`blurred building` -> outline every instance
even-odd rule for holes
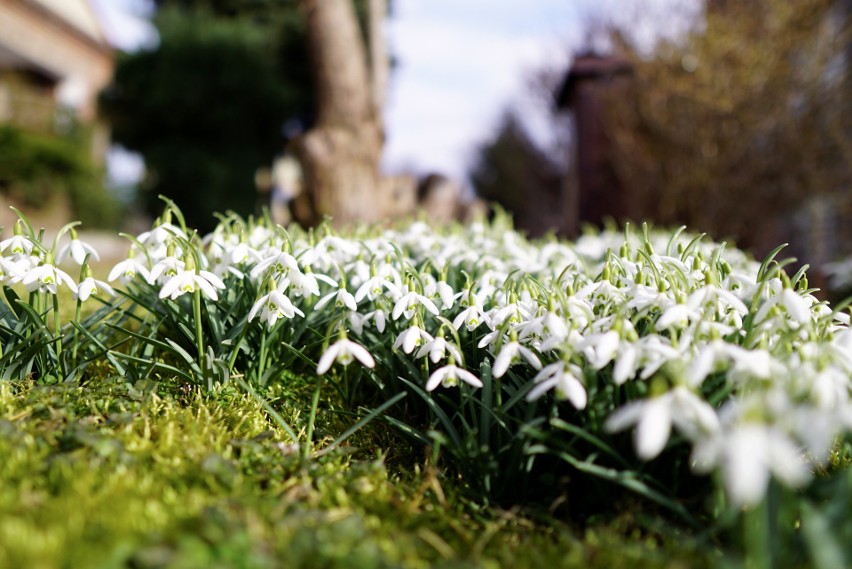
[[[600,226],[608,219],[619,221],[636,217],[630,194],[618,176],[611,152],[611,143],[604,119],[604,107],[607,96],[611,96],[624,86],[631,73],[630,63],[620,57],[585,54],[575,59],[557,96],[557,103],[560,108],[572,112],[574,120],[576,156],[569,157],[569,161],[576,164],[575,172],[566,178],[563,193],[567,218],[564,228],[567,235],[578,236],[581,224],[589,223]]]
[[[108,129],[95,123],[98,93],[111,79],[114,66],[114,55],[104,36],[97,16],[87,0],[0,0],[0,123],[10,124],[23,130],[44,133],[55,132],[72,118],[91,126],[92,155],[98,162],[104,157],[108,140]]]
[[[781,45],[790,64],[772,67],[763,59],[760,68],[727,70],[722,59],[710,61],[702,69],[719,70],[733,79],[727,83],[744,104],[725,107],[696,95],[703,85],[713,84],[717,75],[703,75],[704,83],[692,78],[691,53],[685,53],[679,65],[669,66],[661,59],[653,75],[641,60],[631,66],[629,61],[617,56],[582,55],[576,58],[564,81],[558,96],[559,107],[570,112],[574,125],[574,169],[565,180],[564,194],[567,205],[567,234],[577,235],[579,223],[601,225],[605,219],[657,222],[669,226],[685,223],[695,230],[707,231],[717,238],[732,238],[761,258],[783,241],[790,244],[781,257],[791,256],[811,265],[811,282],[822,287],[819,268],[832,261],[852,256],[852,91],[852,0],[837,0],[822,11],[808,29],[770,39]],[[708,12],[733,19],[745,3],[714,0],[708,4]],[[725,125],[720,119],[730,118],[733,125],[752,125],[752,129],[731,137],[721,129],[701,129],[702,124]],[[736,78],[743,79],[762,73],[782,78],[767,89]],[[684,181],[702,183],[701,172],[712,172],[710,185],[700,186],[684,200]],[[668,197],[682,198],[678,209],[653,208]],[[703,159],[711,166],[693,176],[683,173]],[[759,194],[765,207],[756,208],[745,198]],[[772,96],[772,101],[746,105],[764,93]],[[671,81],[679,72],[685,79],[678,90]],[[742,148],[733,143],[737,135],[750,143]],[[729,151],[724,161],[717,158],[718,151]],[[718,54],[708,48],[704,45],[703,56]],[[632,110],[618,114],[620,104]],[[667,189],[669,180],[676,189],[669,194]],[[761,166],[773,163],[771,173]],[[736,164],[727,168],[716,165]]]

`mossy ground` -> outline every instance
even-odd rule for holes
[[[0,381],[0,568],[172,567],[237,568],[296,567],[515,567],[697,567],[718,565],[722,554],[673,531],[650,531],[629,514],[589,524],[587,520],[544,520],[541,515],[485,508],[466,499],[462,486],[425,460],[423,449],[412,446],[382,423],[374,422],[349,440],[346,447],[305,463],[286,443],[288,439],[255,398],[230,385],[208,394],[165,379],[128,385],[122,378],[105,377],[78,384],[37,385],[27,381]],[[297,376],[262,394],[295,429],[304,429],[312,385]],[[355,421],[326,402],[321,407],[316,438],[329,440]]]

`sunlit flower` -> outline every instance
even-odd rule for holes
[[[417,352],[416,358],[421,358],[428,355],[430,360],[435,363],[447,357],[453,357],[457,362],[462,360],[461,354],[456,345],[447,341],[443,336],[438,336],[424,343]]]
[[[248,315],[248,320],[251,321],[260,313],[260,318],[265,321],[271,327],[281,318],[292,318],[297,314],[303,317],[305,316],[303,312],[293,305],[289,298],[278,289],[273,289],[267,294],[260,297],[253,305]]]
[[[316,303],[315,307],[316,311],[321,309],[332,300],[335,300],[335,305],[339,308],[345,307],[353,311],[357,311],[357,304],[354,296],[343,287],[323,297]]]
[[[8,249],[11,254],[16,255],[27,255],[31,254],[34,246],[31,240],[26,236],[21,233],[20,227],[16,222],[15,231],[15,235],[0,242],[0,252],[4,252]]]
[[[435,281],[427,284],[424,291],[426,295],[431,298],[436,298],[440,299],[442,304],[441,309],[445,311],[450,309],[454,304],[455,300],[464,293],[456,293],[449,284],[443,281]]]
[[[488,327],[492,327],[490,318],[486,315],[481,306],[477,301],[468,306],[456,316],[452,323],[454,328],[458,330],[463,324],[468,331],[472,331],[477,328],[482,324],[486,324]]]
[[[373,301],[380,296],[382,296],[385,290],[389,290],[394,298],[401,294],[399,287],[392,281],[380,275],[376,275],[368,279],[359,287],[354,296],[356,301],[359,302],[366,297],[368,300]]]
[[[174,300],[186,293],[193,293],[199,290],[207,297],[214,301],[218,300],[218,295],[216,289],[224,290],[226,288],[221,279],[214,274],[208,271],[190,270],[184,270],[169,278],[162,287],[158,296],[162,299],[169,297]]]
[[[320,281],[332,286],[336,286],[335,281],[326,275],[322,274],[315,274],[309,270],[305,272],[293,269],[292,268],[288,274],[290,282],[292,283],[294,296],[302,296],[307,297],[320,295],[319,283]]]
[[[110,282],[120,279],[122,283],[126,285],[138,276],[140,276],[147,281],[150,273],[147,267],[138,259],[132,254],[126,259],[116,264],[109,273],[107,280]]]
[[[0,257],[0,284],[13,284],[19,282],[23,277],[29,267],[27,264],[4,257]]]
[[[361,345],[345,338],[341,338],[329,347],[319,360],[317,368],[317,374],[321,375],[326,373],[334,362],[347,366],[356,359],[362,363],[366,368],[373,368],[375,365],[375,361],[371,354]]]
[[[454,387],[458,385],[460,381],[477,388],[483,387],[482,381],[472,373],[455,365],[447,365],[438,369],[431,374],[427,381],[426,386],[426,391],[432,391],[440,385],[447,387]]]
[[[146,279],[150,284],[158,283],[163,284],[173,277],[185,271],[186,266],[185,262],[173,254],[165,257],[153,265]]]
[[[68,274],[49,263],[44,263],[42,265],[29,269],[26,275],[20,280],[28,292],[38,291],[53,294],[57,294],[57,286],[63,284],[76,293],[77,287],[73,280]]]
[[[582,346],[583,352],[589,365],[595,369],[601,369],[607,365],[616,355],[621,341],[620,335],[617,331],[611,330],[601,334],[589,335],[585,337]]]
[[[294,256],[287,251],[281,250],[259,262],[250,272],[251,277],[255,279],[260,279],[268,273],[278,274],[283,273],[289,270],[299,270],[298,262]]]
[[[525,360],[536,369],[541,369],[542,365],[538,357],[528,348],[522,345],[517,341],[510,341],[503,344],[495,360],[493,368],[493,377],[498,378],[505,374],[510,366]]]
[[[78,265],[82,265],[87,255],[97,262],[100,258],[94,247],[76,238],[75,234],[72,234],[72,238],[70,242],[61,248],[58,253],[56,258],[58,263],[62,263],[69,255]]]
[[[438,308],[430,299],[423,295],[419,294],[414,291],[410,291],[402,295],[397,301],[392,312],[392,319],[397,320],[404,315],[406,320],[410,320],[413,317],[416,306],[421,305],[434,315],[439,315]]]
[[[584,409],[587,403],[587,393],[585,387],[580,379],[582,375],[582,371],[578,366],[561,361],[557,361],[544,367],[533,380],[536,385],[526,396],[527,401],[535,401],[549,391],[553,390],[559,400],[568,400],[577,409]]]
[[[408,328],[398,336],[393,345],[393,350],[402,347],[404,353],[410,354],[414,349],[423,345],[427,342],[433,340],[433,337],[421,328],[415,325]]]
[[[606,420],[605,428],[611,432],[617,432],[636,424],[634,440],[637,454],[642,460],[649,460],[655,457],[662,451],[669,439],[672,425],[676,426],[680,432],[692,440],[717,433],[720,425],[717,415],[711,406],[685,387],[676,387],[667,393],[647,399],[632,402],[619,409]]]
[[[742,506],[756,505],[763,498],[771,473],[791,488],[802,487],[811,477],[810,469],[804,459],[802,449],[778,428],[758,423],[744,423],[733,427],[729,431],[700,439],[695,444],[692,457],[694,471],[704,474],[716,466],[721,467],[725,487],[732,502]]]
[[[74,294],[74,298],[81,301],[85,301],[92,296],[96,296],[102,292],[111,297],[115,296],[115,292],[111,286],[105,282],[97,280],[90,276],[79,283],[77,292]]]

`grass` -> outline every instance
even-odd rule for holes
[[[281,442],[288,439],[254,398],[227,386],[207,395],[167,379],[129,384],[115,377],[92,380],[83,385],[38,385],[25,381],[0,382],[0,567],[56,568],[65,567],[223,567],[246,568],[287,567],[689,567],[714,566],[721,558],[716,550],[703,548],[673,530],[650,531],[634,512],[594,523],[574,519],[570,525],[535,514],[486,509],[466,499],[460,486],[382,424],[374,423],[353,437],[345,448],[307,463]],[[287,387],[262,393],[291,424],[304,429],[311,381],[292,377]],[[327,405],[320,413],[317,430],[329,440],[354,420]]]

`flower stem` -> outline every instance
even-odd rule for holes
[[[198,362],[199,368],[203,370],[204,344],[201,319],[201,293],[200,289],[196,289],[193,293],[193,312],[195,324],[195,329],[196,343],[198,355]]]
[[[77,365],[78,337],[79,339],[79,329],[75,326],[73,337],[72,364],[72,369],[76,369]],[[80,324],[81,308],[82,301],[78,298],[76,304],[75,317],[74,321],[79,325]]]
[[[267,333],[262,333],[261,338],[260,355],[257,368],[257,385],[262,385],[261,381],[265,372],[265,366],[267,355]]]
[[[769,490],[760,504],[747,509],[743,514],[743,522],[745,553],[745,569],[770,569],[773,565],[771,542],[772,510],[769,503]]]
[[[61,356],[62,348],[61,322],[60,318],[58,294],[53,294],[53,301],[54,323],[54,331],[56,343],[56,356],[59,369],[60,368],[63,378],[65,380],[66,374],[64,363]]]
[[[322,377],[318,376],[315,390],[312,398],[306,434],[306,440],[305,445],[302,446],[302,459],[304,463],[309,457],[312,450],[312,440],[315,422],[322,383]]]

